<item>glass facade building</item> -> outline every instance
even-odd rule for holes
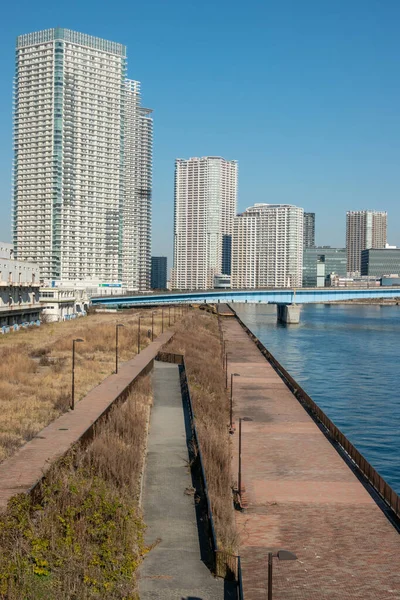
[[[342,277],[346,277],[347,273],[347,256],[345,248],[334,248],[317,247],[313,248],[305,248],[303,259],[303,287],[324,287],[328,284],[329,275],[333,273]]]
[[[151,289],[167,289],[167,257],[151,257]]]
[[[315,247],[315,213],[311,213],[305,212],[304,215],[304,248],[311,248]]]
[[[361,275],[375,276],[380,277],[384,275],[400,275],[400,249],[367,249],[361,252]]]

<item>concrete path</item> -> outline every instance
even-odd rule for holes
[[[249,507],[242,513],[236,512],[236,519],[240,540],[245,600],[265,600],[267,596],[267,552],[285,549],[296,553],[298,560],[294,562],[280,562],[274,558],[273,600],[379,600],[400,599],[400,535],[384,515],[365,488],[254,344],[236,319],[223,319],[222,325],[226,349],[229,354],[229,373],[238,372],[234,386],[234,413],[237,426],[239,416],[251,418],[252,422],[243,422],[242,449],[243,480]],[[233,473],[237,473],[238,429],[232,438],[234,443]]]
[[[146,557],[139,573],[139,594],[141,600],[222,600],[224,596],[224,580],[215,579],[201,560],[194,499],[191,493],[192,481],[188,465],[188,454],[178,366],[166,363],[155,362],[153,377],[154,403],[151,416],[143,496],[144,519],[147,526],[146,543],[156,545]]]

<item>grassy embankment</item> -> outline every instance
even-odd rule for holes
[[[98,425],[93,439],[87,447],[80,446],[68,457],[52,469],[41,487],[38,504],[29,496],[22,494],[13,498],[6,513],[0,516],[0,599],[5,600],[87,600],[108,598],[107,600],[136,600],[135,572],[146,550],[143,539],[144,526],[138,508],[139,489],[146,439],[146,424],[152,398],[150,378],[146,377],[137,382],[125,403],[112,409],[108,419]]]
[[[175,336],[164,349],[170,352],[184,354],[189,385],[196,418],[196,424],[202,452],[218,540],[220,548],[229,551],[234,551],[236,543],[232,493],[231,460],[231,449],[228,431],[229,417],[229,402],[225,387],[225,377],[221,357],[221,344],[218,326],[217,316],[200,310],[190,312],[177,326]]]
[[[115,370],[115,323],[121,323],[125,326],[119,330],[119,355],[121,362],[133,358],[137,350],[137,316],[140,312],[115,314],[96,314],[73,321],[43,325],[39,328],[24,330],[0,337],[0,461],[11,454],[69,407],[71,384],[71,351],[73,338],[84,338],[84,343],[76,344],[76,402]],[[151,311],[142,311],[141,332],[141,347],[144,348],[150,341],[146,334],[151,326]],[[155,336],[161,332],[161,311],[154,316]],[[168,324],[167,316],[164,321],[165,329]]]

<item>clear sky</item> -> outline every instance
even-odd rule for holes
[[[239,211],[256,202],[279,202],[292,203],[316,213],[316,235],[318,245],[345,245],[345,210],[369,208],[388,211],[390,243],[400,245],[400,68],[400,0],[212,0],[80,1],[20,0],[2,3],[0,30],[0,240],[10,240],[12,136],[12,82],[14,70],[15,37],[19,34],[59,26],[73,29],[126,44],[128,48],[128,76],[142,81],[143,104],[154,109],[153,254],[171,254],[172,240],[174,159],[208,155],[218,155],[239,161]]]

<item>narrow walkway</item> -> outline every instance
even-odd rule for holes
[[[229,354],[229,373],[238,372],[234,386],[234,412],[236,425],[240,416],[253,419],[242,423],[242,476],[249,508],[236,514],[243,573],[245,600],[265,600],[267,596],[267,552],[282,549],[294,552],[299,559],[294,562],[280,562],[274,558],[273,600],[379,600],[400,599],[400,535],[387,519],[361,483],[263,356],[236,319],[223,319],[222,325],[226,349]],[[237,473],[238,429],[232,438],[234,443],[233,473]]]
[[[146,557],[139,573],[139,594],[141,600],[159,599],[168,600],[222,600],[224,596],[224,581],[214,578],[201,560],[194,499],[191,493],[192,481],[188,463],[188,453],[186,441],[185,419],[183,410],[178,366],[156,361],[153,376],[154,404],[151,417],[149,435],[143,498],[144,519],[147,526],[146,544],[155,546]]]

